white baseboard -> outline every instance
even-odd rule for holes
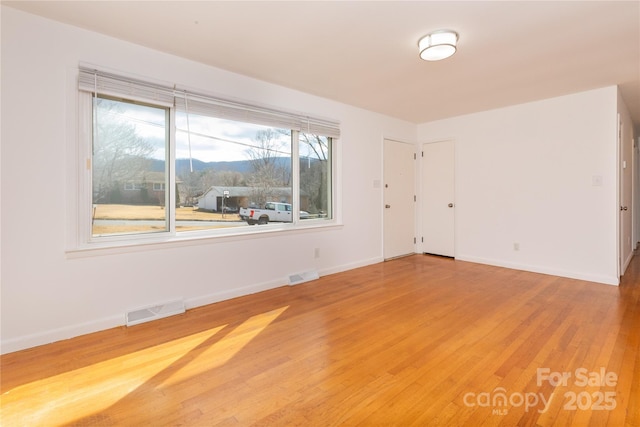
[[[274,280],[234,289],[227,290],[193,298],[184,300],[187,310],[231,299],[256,293],[279,287],[286,285],[284,277],[283,279]]]
[[[124,317],[121,312],[116,315],[67,327],[54,329],[38,333],[1,341],[0,348],[0,355],[59,341],[124,325]],[[619,279],[615,277],[586,274],[582,273],[507,262],[499,260],[463,255],[457,255],[456,260],[465,261],[545,274],[619,286]],[[185,308],[190,309],[283,286],[287,284],[285,278],[219,292],[185,300]],[[378,263],[384,261],[381,256],[323,269],[319,271],[320,276],[335,274]]]
[[[581,280],[617,286],[619,285],[619,278],[615,276],[610,276],[596,275],[550,268],[525,264],[514,263],[505,261],[472,256],[462,255],[457,254],[455,258],[456,260],[465,261],[501,267],[544,274]]]
[[[38,333],[1,341],[0,346],[0,354],[5,354],[68,339],[83,335],[124,325],[124,315],[121,313],[117,315],[93,321],[61,328],[54,329]]]
[[[85,323],[74,325],[1,341],[0,346],[0,354],[9,353],[55,342],[124,325],[125,317],[123,312],[112,316]],[[286,278],[273,280],[239,288],[227,290],[184,300],[186,310],[230,299],[260,292],[287,285]],[[319,271],[320,276],[337,273],[377,263],[383,261],[382,257],[378,257],[333,267]]]
[[[210,294],[185,300],[186,309],[190,309],[227,300],[268,290],[287,285],[289,285],[284,277],[282,280],[278,279],[235,289]],[[365,260],[324,269],[317,271],[320,277],[331,274],[338,273],[378,263],[383,261],[382,256]]]
[[[375,257],[372,258],[356,262],[319,270],[320,276],[323,276],[342,272],[382,262],[384,261],[383,257]]]

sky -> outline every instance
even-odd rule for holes
[[[241,122],[237,122],[192,114],[187,115],[179,112],[176,116],[176,159],[189,158],[200,160],[204,162],[250,160],[248,152],[252,146],[256,146],[256,133],[270,127]],[[114,106],[107,111],[99,113],[104,118],[108,117],[134,125],[137,135],[147,140],[155,149],[152,158],[165,160],[166,121],[166,110],[161,108],[135,104],[101,100],[106,105]],[[290,137],[282,134],[278,139],[279,145],[286,147],[290,145]],[[277,151],[277,155],[289,155],[284,151]]]

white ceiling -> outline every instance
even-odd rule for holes
[[[181,1],[69,1],[2,1],[6,5],[210,65],[413,122],[418,123],[618,84],[636,124],[640,126],[640,1],[589,1],[491,1],[444,1],[321,1],[259,2]],[[454,29],[460,34],[459,50],[452,58],[436,63],[420,61],[416,41],[428,32],[443,28]]]

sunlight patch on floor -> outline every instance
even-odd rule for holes
[[[284,312],[287,306],[250,317],[233,329],[227,324],[158,345],[19,386],[2,394],[2,425],[60,425],[97,416],[134,395],[144,393],[149,389],[165,388],[226,364],[240,351]]]
[[[2,394],[2,425],[60,425],[105,409],[115,403],[165,369],[223,329],[224,325],[165,343],[74,370],[19,386]]]
[[[250,342],[265,329],[289,307],[287,306],[281,308],[257,315],[251,317],[241,324],[219,341],[208,347],[181,369],[173,374],[162,386],[168,387],[178,382],[186,380],[203,372],[223,365],[231,359]]]

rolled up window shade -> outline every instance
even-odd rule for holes
[[[299,113],[295,113],[247,103],[208,96],[191,92],[183,92],[180,96],[176,96],[176,106],[179,111],[186,111],[185,97],[188,101],[188,110],[190,114],[204,115],[226,119],[282,128],[337,138],[340,136],[339,122],[309,116]]]
[[[339,122],[307,115],[239,101],[226,99],[179,88],[180,87],[159,84],[89,68],[81,67],[78,80],[79,90],[115,97],[120,97],[143,102],[153,103],[165,106],[175,106],[177,110],[187,112],[187,105],[189,114],[203,115],[299,131],[336,138],[340,137],[340,127]]]
[[[131,100],[159,104],[165,106],[173,106],[175,97],[173,88],[118,75],[92,69],[80,68],[78,83],[79,90],[115,97],[119,97],[126,98]]]

